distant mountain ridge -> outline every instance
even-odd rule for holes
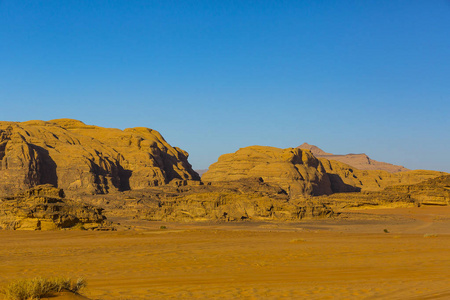
[[[325,158],[331,160],[335,160],[349,165],[355,168],[362,170],[383,170],[392,173],[402,172],[405,171],[410,171],[405,167],[384,162],[380,162],[369,158],[366,154],[352,154],[338,155],[326,152],[315,145],[311,145],[307,143],[303,143],[303,144],[297,147],[297,148],[309,150],[318,158]]]
[[[194,170],[196,173],[197,171],[197,173],[200,177],[209,170],[207,169],[197,169],[199,170]]]

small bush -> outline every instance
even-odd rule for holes
[[[65,289],[75,293],[86,287],[86,281],[82,278],[80,278],[75,281],[69,278],[56,277],[50,278],[35,277],[31,279],[21,279],[12,282],[2,289],[1,288],[0,293],[4,295],[6,300],[21,300],[40,299],[43,297],[50,296]]]
[[[289,242],[292,243],[299,243],[306,242],[306,240],[301,238],[295,238],[297,239],[293,239]]]
[[[385,232],[383,233],[388,233],[390,232],[386,229],[382,230]]]
[[[161,228],[159,229],[167,229],[167,227],[163,225],[159,227]]]
[[[437,234],[430,234],[426,233],[428,234],[424,234],[424,238],[430,238],[437,237]]]

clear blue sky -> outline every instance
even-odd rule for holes
[[[144,126],[159,130],[169,143],[190,152],[190,161],[196,169],[206,168],[221,155],[249,145],[267,145],[284,148],[297,146],[304,142],[317,145],[326,151],[339,154],[364,152],[374,159],[403,165],[409,168],[450,171],[450,1],[441,0],[329,1],[200,1],[92,1],[70,0],[26,1],[0,0],[0,120],[19,121],[34,119],[75,118],[94,125],[121,128]]]

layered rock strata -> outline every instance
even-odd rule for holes
[[[10,195],[31,187],[42,184],[51,184],[63,189],[69,194],[79,193],[100,194],[133,189],[138,189],[166,184],[175,179],[200,181],[198,174],[194,172],[187,159],[188,153],[176,147],[171,147],[157,131],[147,128],[131,128],[123,130],[86,125],[79,121],[68,119],[59,119],[46,122],[42,121],[31,121],[19,123],[11,122],[0,122],[0,195]]]
[[[391,173],[408,171],[410,170],[405,167],[384,162],[377,161],[370,158],[365,153],[359,154],[352,154],[338,155],[326,152],[314,145],[311,145],[307,143],[303,143],[303,144],[297,147],[297,148],[309,150],[318,158],[325,158],[325,159],[338,161],[351,166],[358,169],[363,170],[382,170]]]
[[[360,170],[341,162],[324,158],[319,158],[330,179],[332,192],[335,193],[365,191],[380,191],[390,186],[410,184],[414,184],[440,176],[446,175],[448,173],[443,172],[423,170],[417,170],[392,173],[382,170]]]
[[[208,171],[202,177],[202,181],[225,185],[230,181],[245,178],[255,178],[260,177],[263,181],[281,187],[291,198],[324,195],[335,193],[381,191],[388,187],[400,185],[410,185],[448,174],[444,172],[421,170],[398,172],[393,173],[383,170],[361,170],[339,161],[322,158],[317,159],[309,150],[303,150],[296,148],[281,149],[272,147],[254,146],[243,148],[234,153],[222,155],[217,162],[211,165]],[[325,152],[316,149],[311,147],[313,151]]]
[[[108,230],[112,229],[111,224],[102,213],[102,209],[94,206],[74,201],[69,199],[65,199],[63,191],[50,185],[40,185],[17,195],[0,199],[0,227],[5,229],[22,230],[43,230],[66,229],[74,228],[85,229]]]
[[[217,162],[211,165],[209,169],[202,177],[203,182],[223,182],[237,180],[247,178],[261,178],[265,182],[280,186],[290,196],[294,198],[301,197],[328,194],[332,193],[330,182],[325,170],[320,162],[310,151],[293,148],[281,149],[273,147],[259,146],[253,146],[242,148],[233,153],[220,156]]]
[[[135,219],[173,221],[205,221],[209,220],[220,221],[294,221],[304,219],[334,217],[334,211],[319,201],[313,201],[309,199],[300,199],[296,201],[290,198],[285,191],[277,185],[272,185],[265,182],[260,178],[245,178],[225,183],[216,183],[194,186],[190,185],[182,186],[169,185],[136,191],[128,191],[118,195],[94,195],[83,198],[94,205],[103,207],[110,219]]]
[[[390,186],[381,191],[374,191],[354,193],[338,193],[327,196],[317,198],[317,200],[327,204],[337,210],[345,208],[387,207],[410,206],[435,205],[443,206],[450,205],[450,175],[445,175],[414,184]]]

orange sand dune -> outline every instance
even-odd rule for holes
[[[92,299],[299,299],[450,299],[450,207],[350,211],[350,219],[321,220],[296,223],[284,223],[182,224],[151,222],[143,222],[139,224],[143,230],[123,232],[54,231],[50,232],[34,232],[0,231],[0,286],[13,278],[59,275],[75,277],[84,276],[89,284],[83,294]],[[159,230],[161,224],[168,226],[166,230]],[[388,229],[389,233],[384,233],[382,229]]]

